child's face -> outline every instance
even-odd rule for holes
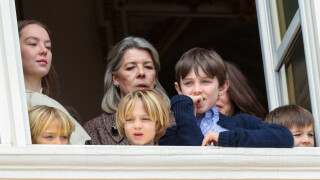
[[[233,116],[235,109],[235,108],[229,96],[228,92],[224,93],[223,95],[219,96],[219,98],[216,104],[217,109],[218,107],[219,112],[227,116]]]
[[[306,126],[302,128],[299,128],[299,129],[295,127],[291,128],[290,130],[293,135],[294,139],[294,146],[297,147],[314,147],[314,132],[313,127],[311,124],[310,126]]]
[[[124,125],[125,133],[128,140],[134,145],[154,145],[154,140],[156,129],[156,125],[155,121],[151,120],[147,113],[146,112],[143,106],[143,104],[141,100],[137,101],[134,107],[132,114],[132,116],[129,116]]]
[[[45,131],[41,134],[37,138],[35,143],[38,144],[69,144],[69,136],[68,136],[64,134],[58,130],[59,126],[59,121],[57,120],[55,120],[50,123]]]
[[[200,67],[198,70],[199,74],[199,76],[196,75],[193,69],[191,70],[185,78],[180,80],[180,86],[182,87],[179,87],[178,83],[174,83],[177,91],[181,96],[181,94],[186,95],[191,95],[195,96],[200,95],[202,96],[203,100],[202,102],[197,104],[197,113],[203,113],[215,106],[218,99],[219,93],[219,91],[225,91],[223,85],[220,89],[219,86],[218,80],[216,77],[212,78],[208,77],[203,71]]]

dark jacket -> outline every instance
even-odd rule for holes
[[[218,145],[226,147],[259,147],[282,148],[289,148],[293,147],[294,143],[293,137],[290,131],[284,126],[273,124],[263,123],[260,118],[246,114],[239,114],[232,117],[228,117],[220,113],[219,114],[219,119],[218,124],[223,127],[229,130],[229,131],[220,132],[219,136]],[[197,125],[196,119],[193,113],[192,103],[192,99],[187,96],[182,95],[178,95],[171,98],[172,109],[175,114],[175,118],[177,126],[169,128],[159,142],[160,145],[201,145],[203,138],[200,138],[199,132],[202,134],[200,129]]]

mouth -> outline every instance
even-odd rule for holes
[[[222,106],[218,105],[215,106],[219,109],[217,110],[221,110],[222,108]]]
[[[144,134],[140,132],[136,132],[135,134],[134,132],[134,137],[137,138],[141,138],[143,135]]]
[[[45,59],[41,59],[37,61],[36,62],[42,65],[47,65],[47,61]]]
[[[147,85],[143,84],[138,84],[136,87],[140,89],[148,89],[149,87]]]

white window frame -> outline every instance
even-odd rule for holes
[[[154,146],[102,146],[56,145],[31,145],[23,78],[21,59],[16,20],[14,0],[0,0],[0,130],[1,134],[0,155],[0,179],[104,179],[108,178],[117,179],[236,179],[315,179],[320,177],[320,148],[296,148],[292,149],[260,148],[233,148],[211,147],[176,147]],[[267,36],[271,34],[267,10],[268,6],[265,0],[256,0],[264,58],[264,64],[268,90],[269,104],[273,107],[279,105],[279,95],[273,66],[272,38]],[[313,5],[308,8],[320,6],[320,2],[312,1]],[[319,24],[320,15],[317,14],[314,20]],[[317,65],[316,71],[319,65],[316,60],[313,65]],[[300,6],[300,12],[305,7]],[[301,18],[302,26],[305,21]],[[320,34],[318,29],[317,34],[318,38]],[[303,3],[308,7],[309,3]],[[314,46],[319,47],[319,43]]]
[[[269,108],[271,110],[284,104],[288,103],[288,98],[286,93],[286,83],[283,75],[285,70],[281,67],[283,59],[283,55],[287,52],[288,48],[299,28],[301,27],[304,47],[308,78],[309,87],[312,111],[315,121],[315,132],[316,144],[319,145],[320,141],[320,133],[319,129],[320,95],[319,91],[320,85],[320,74],[319,69],[320,65],[319,40],[320,35],[319,32],[319,20],[320,16],[318,11],[315,10],[315,7],[319,7],[319,1],[315,0],[299,0],[299,8],[280,44],[279,43],[280,34],[277,27],[273,27],[272,20],[275,21],[275,18],[271,16],[271,13],[276,13],[274,9],[272,12],[270,6],[275,6],[275,1],[273,0],[268,1],[256,0],[258,14],[258,18],[264,65],[265,74],[267,91],[268,96]],[[280,83],[285,89],[285,90],[281,89]],[[273,24],[277,26],[277,22]],[[279,76],[282,78],[280,82]]]
[[[26,99],[24,86],[24,82],[20,51],[20,47],[17,28],[17,21],[14,1],[8,0],[1,0],[0,3],[0,34],[0,42],[1,46],[0,53],[0,103],[0,122],[1,144],[12,144],[15,146],[26,146],[27,144],[31,144],[30,130],[28,120]]]

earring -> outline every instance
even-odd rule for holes
[[[218,95],[221,96],[225,94],[227,92],[225,91],[219,91]]]
[[[119,84],[115,85],[116,88],[118,89],[119,88]]]

